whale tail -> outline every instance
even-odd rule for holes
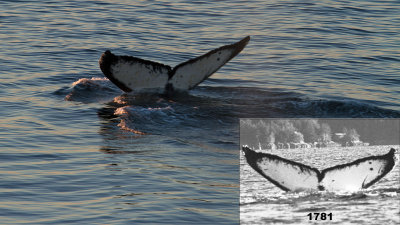
[[[283,190],[288,191],[318,190],[337,191],[355,191],[367,188],[377,182],[393,169],[395,162],[395,149],[392,148],[387,154],[362,158],[350,163],[339,165],[325,169],[321,171],[315,168],[296,162],[271,154],[257,152],[245,146],[242,149],[245,155],[247,163],[256,171],[272,183]]]
[[[130,56],[118,56],[113,54],[108,50],[103,53],[99,60],[99,65],[102,72],[108,79],[125,92],[130,92],[134,90],[139,92],[143,91],[148,92],[159,92],[186,91],[192,89],[209,77],[243,50],[251,38],[248,36],[237,42],[212,50],[205,54],[180,64],[173,68],[167,65]]]

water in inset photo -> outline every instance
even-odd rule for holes
[[[372,220],[377,224],[396,224],[400,222],[400,170],[399,165],[400,119],[240,119],[240,224],[307,224],[320,221],[327,221],[334,224],[370,224]]]

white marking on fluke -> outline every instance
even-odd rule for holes
[[[296,162],[271,154],[257,152],[243,145],[242,149],[248,164],[256,171],[268,180],[283,190],[288,191],[326,190],[329,191],[357,191],[361,189],[366,189],[378,181],[391,171],[395,164],[395,149],[392,148],[387,154],[362,158],[352,162],[328,168],[321,171],[315,168]]]
[[[186,91],[195,87],[210,76],[225,64],[242,51],[249,41],[251,37],[247,36],[238,42],[215,49],[203,55],[187,61],[178,65],[172,69],[170,66],[159,63],[130,56],[118,56],[113,54],[108,50],[103,53],[99,60],[99,64],[102,71],[105,76],[122,90],[126,92],[136,91],[137,92],[159,92]]]

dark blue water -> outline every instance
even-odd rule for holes
[[[400,7],[397,1],[321,1],[315,2],[293,1],[227,1],[215,3],[204,1],[1,1],[0,8],[0,218],[3,224],[145,224],[239,224],[239,117],[400,117],[399,85],[400,81],[400,36],[398,27]],[[151,95],[125,95],[102,75],[97,62],[102,52],[109,49],[116,54],[131,55],[173,66],[220,46],[237,41],[249,34],[252,39],[243,52],[197,88],[187,94],[168,98]]]

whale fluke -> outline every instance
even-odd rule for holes
[[[113,54],[108,50],[103,53],[99,60],[99,66],[104,75],[117,86],[125,92],[130,92],[134,91],[141,92],[160,92],[187,91],[195,87],[214,73],[225,64],[242,51],[249,41],[251,37],[247,36],[238,42],[212,50],[205,54],[180,64],[173,68],[167,65],[130,56],[118,56]]]
[[[352,162],[328,168],[321,171],[315,168],[296,162],[271,154],[257,152],[245,146],[242,147],[247,162],[252,168],[268,180],[283,190],[288,191],[320,190],[335,191],[355,191],[369,187],[378,181],[392,170],[395,164],[395,149],[391,148],[387,154],[374,156],[365,157]]]

